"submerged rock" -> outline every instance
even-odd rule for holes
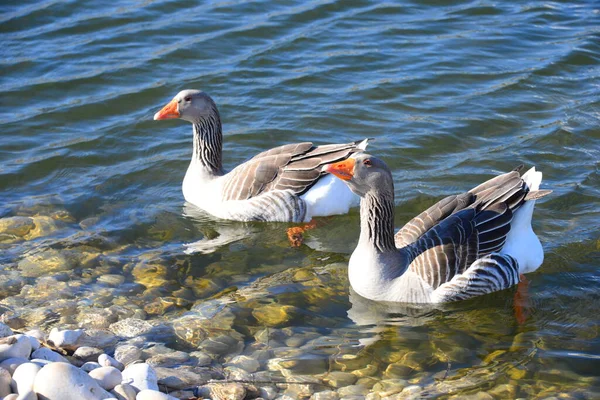
[[[147,333],[151,330],[153,326],[149,322],[136,318],[127,318],[110,325],[109,329],[114,333],[119,336],[127,338],[131,338],[142,335]]]
[[[120,345],[115,349],[114,356],[115,359],[126,366],[134,362],[142,359],[142,350],[135,346],[131,345]]]
[[[280,326],[290,321],[296,315],[296,308],[290,305],[268,304],[252,310],[252,314],[256,319],[258,323],[268,326]]]
[[[18,264],[18,268],[24,277],[39,277],[57,272],[71,270],[74,266],[70,260],[57,250],[49,248],[41,250],[35,249],[25,254],[25,256]]]

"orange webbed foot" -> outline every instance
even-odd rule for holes
[[[528,290],[529,282],[525,276],[526,275],[520,274],[520,280],[517,286],[517,290],[514,296],[514,305],[515,317],[519,325],[525,323],[525,322],[529,315],[527,308],[529,304],[529,297]]]

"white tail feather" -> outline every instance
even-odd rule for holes
[[[533,231],[531,223],[535,203],[535,199],[525,202],[514,214],[511,224],[511,229],[501,252],[512,256],[518,261],[520,273],[526,273],[535,271],[542,263],[544,259],[543,249],[539,240]],[[542,171],[537,171],[533,167],[521,176],[531,191],[538,190],[542,180]]]

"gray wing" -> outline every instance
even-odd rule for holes
[[[396,235],[396,243],[412,260],[408,269],[415,272],[435,289],[441,285],[452,280],[455,276],[464,272],[477,260],[501,249],[510,230],[513,213],[523,202],[529,190],[517,171],[512,171],[489,180],[466,193],[445,198],[407,223]]]
[[[358,146],[360,142],[315,146],[309,142],[281,146],[261,153],[237,167],[225,176],[226,181],[223,190],[223,200],[245,200],[273,190],[290,190],[298,196],[309,190],[325,173],[320,170],[326,164],[344,160],[354,153],[362,151]]]

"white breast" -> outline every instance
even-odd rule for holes
[[[327,175],[323,177],[307,192],[301,196],[302,200],[306,203],[307,209],[306,221],[308,222],[313,217],[335,215],[348,213],[350,208],[359,206],[360,198],[352,192],[345,183],[331,175]]]

